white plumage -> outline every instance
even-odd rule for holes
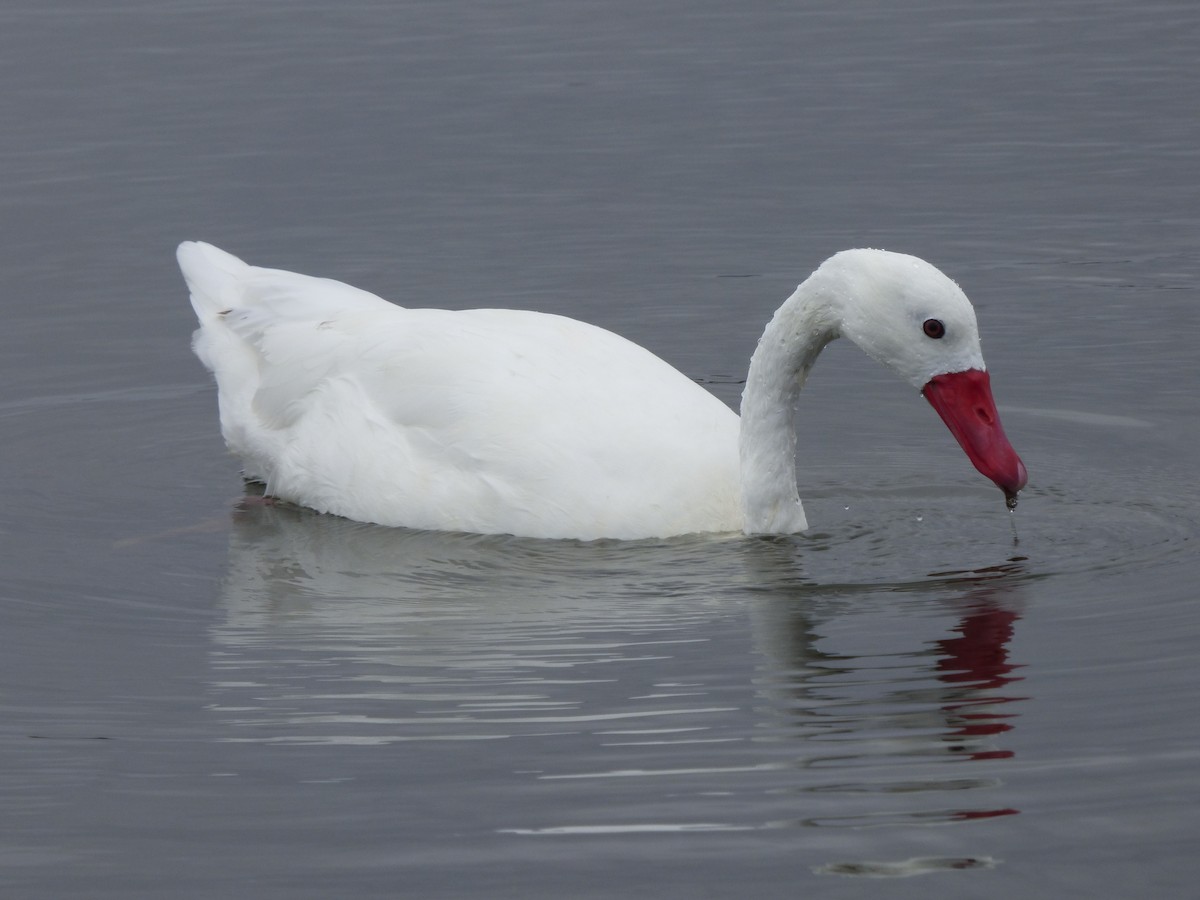
[[[406,309],[339,282],[249,265],[209,244],[185,242],[177,253],[200,325],[193,348],[217,380],[222,433],[250,477],[265,483],[270,494],[320,511],[384,525],[556,538],[639,538],[719,531],[797,531],[807,527],[795,487],[792,417],[795,395],[822,346],[843,332],[915,383],[937,372],[982,366],[972,310],[956,286],[926,262],[880,251],[849,251],[832,258],[781,307],[759,344],[743,403],[747,423],[695,382],[643,348],[604,329],[561,316],[526,311]],[[959,326],[956,339],[898,360],[854,333],[864,315],[889,327],[928,312],[929,304]],[[914,313],[906,308],[917,294],[923,307]]]
[[[737,484],[737,417],[729,408],[650,352],[606,330],[565,317],[520,311],[405,309],[338,282],[250,266],[208,244],[184,243],[178,254],[201,326],[193,343],[198,356],[217,377],[223,437],[244,463],[247,476],[264,482],[272,495],[357,520],[421,528],[550,537],[623,538],[740,529]]]

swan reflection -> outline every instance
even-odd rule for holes
[[[704,831],[946,824],[1014,814],[1002,780],[1021,706],[1021,667],[1009,654],[1027,575],[1021,561],[879,584],[816,585],[804,571],[814,545],[806,538],[760,540],[691,538],[625,544],[554,542],[384,529],[286,507],[249,503],[235,515],[221,621],[213,628],[213,714],[221,741],[393,747],[404,754],[406,778],[439,777],[420,768],[430,754],[467,753],[462,742],[488,741],[487,776],[520,800],[480,814],[480,827],[515,834],[613,834],[626,829]],[[447,782],[446,792],[483,789]]]

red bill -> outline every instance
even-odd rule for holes
[[[1009,509],[1015,507],[1017,494],[1027,483],[1027,470],[1004,434],[991,392],[989,373],[976,369],[936,375],[925,386],[922,392],[953,434],[977,470],[991,480],[1004,492]]]

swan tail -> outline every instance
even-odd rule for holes
[[[190,292],[191,304],[201,324],[205,325],[225,312],[239,305],[251,267],[240,259],[207,243],[192,241],[180,243],[177,252],[177,260]]]
[[[200,326],[194,333],[192,347],[199,360],[215,375],[222,428],[227,444],[245,461],[248,471],[260,478],[269,477],[271,468],[266,461],[276,458],[279,431],[294,423],[303,408],[304,400],[325,380],[342,355],[347,336],[336,326],[345,317],[360,319],[363,314],[394,310],[393,305],[374,295],[339,282],[249,264],[205,242],[183,242],[176,254]]]
[[[222,433],[228,446],[243,459],[248,471],[261,478],[265,467],[258,461],[268,458],[263,435],[252,409],[252,403],[261,381],[258,356],[253,346],[228,326],[228,317],[243,304],[247,284],[251,277],[252,267],[236,257],[206,243],[189,241],[179,245],[177,259],[190,294],[190,300],[200,325],[193,335],[192,350],[214,377],[218,387],[218,400]]]

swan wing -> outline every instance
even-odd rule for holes
[[[266,481],[273,494],[322,510],[382,524],[556,537],[634,537],[740,528],[737,518],[737,417],[724,404],[647,350],[603,329],[568,318],[526,311],[405,309],[339,282],[250,266],[208,245],[188,244],[178,253],[201,325],[193,345],[217,378],[223,433],[252,476]]]

